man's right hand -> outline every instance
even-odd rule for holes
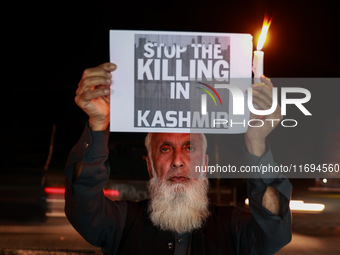
[[[97,131],[104,130],[108,127],[110,120],[110,88],[112,80],[111,73],[109,73],[116,69],[116,65],[111,63],[105,63],[93,68],[89,68],[84,71],[76,92],[75,101],[78,106],[89,116],[89,125],[92,131]]]

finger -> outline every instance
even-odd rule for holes
[[[105,102],[109,104],[110,102],[110,86],[100,85],[95,88],[102,89],[100,88],[105,88],[109,89],[109,93],[107,95],[103,96],[102,97],[102,98]]]
[[[96,67],[90,68],[85,69],[83,73],[82,78],[89,77],[98,76],[102,76],[107,78],[111,78],[111,74],[110,72],[114,71],[117,67],[115,64],[111,63],[105,63]]]
[[[272,95],[272,90],[274,86],[273,85],[270,79],[262,75],[261,78],[262,83],[256,83],[251,85],[251,87],[258,90],[258,91],[262,91],[267,94],[267,96],[271,97]]]
[[[110,95],[106,95],[102,97],[104,101],[108,104],[110,103]]]
[[[265,110],[270,109],[272,105],[272,101],[270,101],[265,97],[259,93],[255,91],[253,91],[253,99],[252,97],[253,104],[256,104],[258,106],[259,110]]]
[[[265,84],[261,83],[262,84],[257,84],[256,86],[252,86],[253,98],[255,97],[261,100],[267,104],[270,104],[271,106],[272,100],[272,89],[271,89],[267,86]]]
[[[253,98],[253,104],[256,104],[258,106],[259,110],[266,110],[271,109],[273,105],[271,101],[270,104],[269,104],[261,99],[257,97],[257,95],[256,94]],[[275,106],[275,109],[273,113],[269,115],[272,117],[270,118],[282,119],[280,104],[279,106],[278,102]]]
[[[84,70],[82,77],[82,79],[92,77],[96,77],[98,76],[107,78],[111,78],[111,73],[101,68],[95,67],[93,68],[88,68]]]
[[[101,89],[97,89],[86,91],[83,93],[76,95],[75,100],[78,105],[82,108],[85,108],[88,103],[92,100],[96,98],[103,97],[109,95],[110,91],[108,88],[99,88]]]
[[[253,104],[256,104],[259,108],[259,110],[267,110],[272,108],[273,104],[274,103],[275,103],[277,109],[278,106],[279,108],[279,104],[276,102],[274,102],[272,97],[269,98],[262,93],[256,92],[258,91],[253,90],[253,94],[252,101],[253,99]]]
[[[110,72],[114,71],[117,67],[117,65],[113,63],[107,62],[108,63],[104,63],[98,66],[98,68],[100,68],[105,70],[109,72]]]
[[[257,91],[263,93],[267,96],[270,97],[272,96],[272,92],[273,88],[269,86],[264,83],[259,83],[255,84],[252,84],[251,87]]]
[[[271,79],[263,75],[261,77],[261,81],[267,85],[272,88],[274,87],[271,81]]]
[[[83,78],[78,85],[78,90],[77,88],[76,94],[80,94],[86,91],[90,90],[94,87],[101,85],[110,85],[111,83],[111,79],[100,76],[94,76],[96,77],[91,77]]]

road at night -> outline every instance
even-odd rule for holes
[[[291,243],[282,249],[277,255],[295,255],[299,254],[326,255],[336,255],[340,254],[339,236],[310,236],[294,233],[293,232],[293,237]]]
[[[1,224],[0,229],[0,254],[33,254],[29,251],[35,251],[35,254],[81,254],[101,254],[100,249],[96,248],[85,242],[82,238],[72,227],[65,218],[49,218],[46,223],[9,224]],[[310,236],[294,233],[292,242],[277,254],[282,255],[301,254],[305,253],[315,255],[325,254],[330,255],[340,254],[339,236]]]
[[[65,253],[90,254],[101,254],[100,249],[97,248],[87,243],[73,228],[68,222],[66,218],[48,218],[45,223],[9,224],[0,224],[0,254],[24,254],[23,250],[43,251],[50,251],[45,253],[53,252],[57,251]],[[13,252],[18,250],[20,252]]]

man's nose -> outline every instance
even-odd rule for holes
[[[180,152],[174,152],[173,156],[172,165],[173,168],[179,168],[184,166],[184,162],[182,156]]]

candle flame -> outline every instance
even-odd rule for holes
[[[268,31],[272,21],[272,17],[269,21],[268,18],[268,16],[265,16],[263,22],[262,30],[258,40],[257,46],[257,50],[260,51],[262,48],[266,40]]]

